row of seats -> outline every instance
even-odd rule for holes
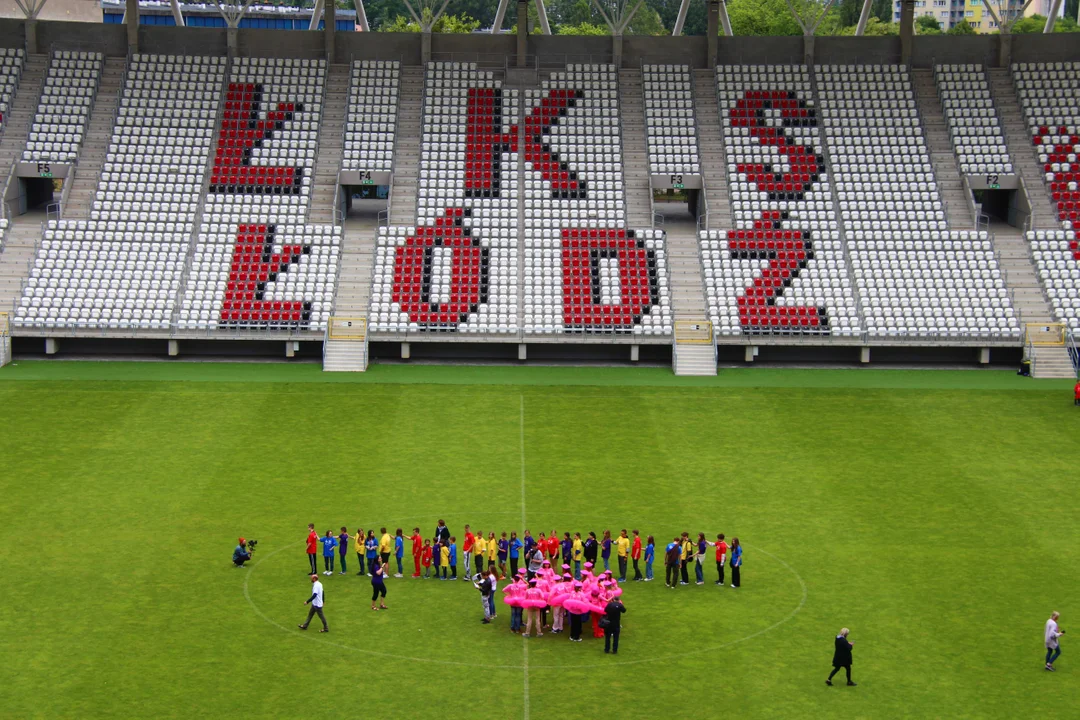
[[[935,65],[934,76],[954,150],[962,174],[1012,174],[1014,169],[983,66],[975,64]]]
[[[40,161],[70,163],[76,160],[99,85],[103,64],[103,54],[94,52],[53,51],[38,106],[22,156],[23,162]]]
[[[0,48],[0,123],[6,121],[11,104],[20,80],[25,58],[25,54],[22,49],[6,48]]]
[[[833,194],[820,136],[821,116],[813,95],[808,70],[803,66],[721,66],[717,68],[718,101],[728,164],[727,173],[736,231],[702,231],[699,236],[708,314],[719,335],[762,334],[803,334],[853,336],[861,332],[856,303],[844,258]]]
[[[349,95],[344,134],[343,169],[365,171],[391,171],[397,119],[400,74],[400,63],[396,61],[381,61],[368,60],[352,62]]]
[[[179,313],[179,329],[257,332],[269,330],[324,330],[331,314],[340,261],[342,227],[307,224],[326,71],[326,60],[236,58],[228,82],[210,186]]]
[[[1012,65],[1012,73],[1019,100],[1031,134],[1034,152],[1043,170],[1045,187],[1061,225],[1061,231],[1040,230],[1027,233],[1037,271],[1056,319],[1069,324],[1074,332],[1080,332],[1080,158],[1080,63],[1024,63]]]
[[[842,218],[848,230],[908,230],[921,232],[946,229],[946,219],[918,115],[914,92],[907,67],[892,65],[819,65],[815,70],[826,140],[830,148]]]
[[[177,294],[189,250],[224,77],[225,59],[216,57],[135,54],[130,59],[119,102],[116,122],[88,220],[49,220],[16,312],[15,325],[51,328],[62,327],[162,330],[173,325]]]
[[[691,92],[692,80],[689,66],[646,64],[643,68],[644,111],[650,174],[701,174],[701,161],[697,138],[693,96]]]

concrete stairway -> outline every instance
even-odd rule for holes
[[[362,341],[327,340],[324,345],[323,370],[330,372],[361,372],[367,370],[368,358],[368,342]]]
[[[1015,305],[1021,316],[1021,321],[1025,323],[1048,323],[1053,322],[1050,308],[1029,253],[1028,243],[1023,239],[1021,230],[1002,223],[991,225],[995,247],[1000,258],[1001,266],[1007,275],[1008,287],[1013,292]]]
[[[1076,373],[1066,347],[1062,346],[1034,346],[1032,350],[1032,376],[1036,378],[1076,378]]]
[[[675,375],[713,376],[717,374],[717,367],[715,351],[715,345],[711,343],[703,344],[686,344],[676,343],[673,350],[673,370]]]
[[[342,251],[342,266],[338,280],[334,303],[334,315],[342,317],[354,317],[367,314],[369,310],[374,248],[378,221],[373,217],[360,219],[346,218]]]
[[[1016,171],[1022,178],[1029,195],[1028,200],[1032,207],[1034,228],[1043,229],[1061,229],[1061,224],[1053,207],[1043,179],[1043,172],[1033,148],[1030,134],[1018,101],[1011,75],[1008,69],[988,69],[988,75],[991,91],[999,116]]]
[[[115,117],[122,88],[125,69],[125,58],[106,57],[96,98],[92,108],[85,137],[79,152],[78,163],[74,170],[74,177],[67,180],[70,185],[62,212],[64,218],[88,218],[112,135]]]
[[[711,70],[693,70],[695,115],[706,199],[709,211],[708,229],[727,229],[733,227],[727,177],[726,155],[718,108],[715,72]]]
[[[944,117],[942,105],[934,80],[933,71],[928,69],[913,69],[912,73],[917,105],[926,134],[926,139],[939,191],[947,207],[946,218],[949,228],[954,230],[973,229],[974,221],[964,194],[959,168]]]
[[[6,195],[12,167],[21,155],[25,148],[33,118],[36,113],[48,65],[48,55],[29,55],[26,60],[11,108],[4,119],[4,128],[0,146],[0,199]]]
[[[673,311],[677,320],[688,318],[706,318],[704,290],[702,283],[702,271],[696,234],[696,226],[692,221],[665,223],[667,255],[670,275]]]
[[[312,199],[309,214],[309,221],[315,223],[331,223],[335,221],[334,210],[339,189],[338,178],[343,156],[343,133],[350,81],[350,66],[345,64],[332,64],[329,68],[320,119],[318,148],[313,177]]]
[[[424,68],[402,68],[400,78],[397,128],[394,151],[392,189],[389,206],[390,225],[411,225],[415,222],[417,190],[420,154],[421,128],[424,86]]]
[[[640,70],[619,70],[619,106],[622,130],[623,173],[626,192],[626,228],[649,228],[653,227],[652,202],[652,192],[648,166],[645,128],[643,82]]]
[[[13,313],[14,304],[20,299],[22,284],[27,275],[29,262],[34,258],[37,245],[42,236],[41,225],[45,215],[41,213],[31,213],[15,217],[8,229],[3,251],[0,255],[0,312]]]

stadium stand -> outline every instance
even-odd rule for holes
[[[326,68],[326,60],[241,58],[234,60],[221,121],[209,189],[179,321],[180,329],[275,330],[323,330],[330,315],[340,255],[341,227],[332,225],[305,225],[312,196],[312,172],[316,159]]]
[[[225,64],[224,57],[136,55],[131,59],[110,145],[89,220],[49,220],[15,316],[15,326],[45,327],[167,329],[172,323],[178,289],[195,220],[214,127]]]
[[[718,335],[800,334],[853,336],[859,333],[857,306],[846,264],[820,136],[820,115],[813,98],[808,70],[802,66],[722,66],[717,68],[718,96],[728,162],[728,181],[735,224],[734,230],[705,230],[699,234],[709,314]]]
[[[1045,190],[1049,195],[1062,230],[1038,230],[1027,233],[1034,260],[1056,318],[1068,324],[1074,333],[1080,329],[1080,163],[1076,159],[1080,135],[1080,63],[1023,63],[1012,66],[1013,81],[1028,125],[1034,151],[1043,172]]]
[[[649,153],[649,173],[654,174],[701,174],[701,162],[697,139],[693,96],[691,92],[692,80],[689,67],[685,65],[668,65],[646,64],[643,69],[646,123]]]
[[[0,122],[6,123],[9,109],[21,76],[23,67],[25,54],[22,49],[2,48],[0,52]]]
[[[966,174],[1012,174],[1014,170],[983,66],[973,65],[935,65],[934,75],[950,135],[961,173]]]
[[[100,81],[103,59],[102,53],[55,51],[52,55],[37,111],[22,157],[27,162],[44,161],[70,163],[76,160]]]
[[[348,111],[345,138],[343,169],[367,171],[391,171],[397,119],[400,66],[399,61],[355,61],[352,65]]]

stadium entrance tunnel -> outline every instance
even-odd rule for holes
[[[19,181],[20,194],[19,198],[18,215],[33,211],[44,211],[52,203],[59,199],[59,195],[63,180],[46,177],[35,178],[29,177],[21,177]]]

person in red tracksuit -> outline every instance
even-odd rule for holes
[[[1080,381],[1078,381],[1074,387],[1074,405],[1080,405]]]
[[[634,581],[642,581],[643,577],[638,565],[642,555],[642,544],[638,529],[633,529],[633,540],[630,554],[633,563],[634,575]]]
[[[314,529],[314,524],[309,522],[308,529],[308,534],[306,542],[306,551],[308,556],[310,571],[308,574],[317,574],[317,562],[316,557],[319,540],[318,535]]]
[[[421,576],[420,570],[423,551],[423,541],[418,527],[415,527],[410,537],[412,554],[414,562],[414,572],[412,577],[416,578]]]

